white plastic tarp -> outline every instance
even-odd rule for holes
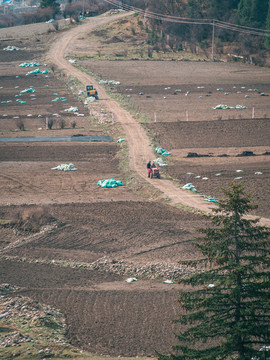
[[[100,79],[99,84],[115,85],[120,85],[120,82],[119,81],[111,80],[101,80]]]
[[[152,161],[160,167],[164,167],[168,166],[166,162],[161,158],[158,158]]]
[[[69,164],[65,163],[59,165],[56,167],[50,169],[53,170],[68,171],[75,171],[78,169],[76,168],[75,168],[74,164],[70,163]]]
[[[64,110],[64,111],[69,112],[78,112],[78,107],[72,107],[72,106],[69,108]]]
[[[15,46],[9,46],[11,45],[7,46],[8,47],[2,49],[5,51],[17,51],[21,49]]]

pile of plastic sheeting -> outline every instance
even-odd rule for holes
[[[35,74],[33,75],[40,73],[45,74],[49,73],[47,69],[46,69],[43,71],[40,70],[40,68],[36,68],[38,69],[31,71],[25,74],[27,75],[25,76],[30,75]]]
[[[41,66],[41,64],[39,63],[34,62],[28,63],[24,62],[26,63],[22,63],[18,66],[23,67],[34,67]]]
[[[208,196],[203,200],[208,202],[219,203],[217,202],[219,201],[214,198],[210,196]]]
[[[124,185],[123,184],[122,181],[113,179],[112,177],[111,179],[107,179],[98,181],[97,185],[103,188],[114,188],[120,186]]]
[[[99,84],[114,85],[120,85],[120,82],[119,81],[111,80],[101,80],[100,79]]]
[[[69,112],[78,112],[78,107],[72,107],[72,106],[69,108],[64,110],[64,111]]]
[[[30,87],[24,90],[20,91],[20,93],[33,93],[37,91],[32,87]]]
[[[166,280],[162,282],[165,284],[175,284],[175,281],[173,280]]]
[[[76,62],[76,60],[74,59],[70,59],[68,60],[71,64],[75,64]]]
[[[54,19],[49,19],[51,20],[46,21],[46,23],[51,23],[55,21]]]
[[[193,184],[192,183],[188,183],[186,184],[181,188],[184,190],[189,190],[193,192],[197,192],[197,190]]]
[[[96,101],[96,98],[94,96],[90,96],[89,98],[88,96],[84,102],[84,105],[88,105],[88,103],[91,103]]]
[[[248,107],[241,105],[237,105],[236,104],[235,109],[245,109]]]
[[[76,168],[75,168],[74,164],[70,163],[69,164],[65,163],[59,165],[56,167],[50,169],[53,170],[68,171],[75,171],[78,169]]]
[[[135,282],[138,280],[135,278],[129,278],[125,280],[128,284],[129,283]]]
[[[125,138],[121,138],[117,140],[117,143],[121,143],[121,142],[125,141]]]
[[[17,51],[21,49],[15,46],[9,46],[11,45],[8,46],[2,50],[7,51]]]
[[[212,107],[210,108],[216,110],[219,109],[223,110],[232,109],[246,109],[246,107],[242,105],[237,105],[234,107],[229,106],[224,104],[220,104],[214,107]]]
[[[171,155],[171,153],[167,151],[160,147],[156,147],[155,152],[164,156],[167,155]]]
[[[162,159],[160,158],[156,158],[158,159],[153,160],[154,163],[161,167],[163,167],[168,166],[166,162]]]

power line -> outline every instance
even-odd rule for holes
[[[203,25],[207,25],[216,26],[223,29],[257,36],[270,36],[270,30],[264,30],[257,28],[247,27],[226,22],[221,21],[214,19],[199,19],[180,17],[151,12],[147,10],[145,10],[129,5],[123,3],[116,0],[103,0],[112,5],[123,8],[124,10],[133,11],[142,15],[145,17],[152,19],[169,22],[186,24]]]

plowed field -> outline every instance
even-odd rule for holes
[[[0,264],[1,281],[19,286],[17,293],[28,296],[61,309],[67,319],[69,340],[73,344],[97,354],[130,356],[149,355],[154,356],[155,351],[167,352],[176,341],[173,334],[177,326],[171,322],[180,310],[177,301],[179,284],[164,284],[163,280],[187,273],[187,269],[180,267],[179,261],[200,257],[191,242],[197,234],[194,228],[206,226],[208,219],[196,212],[190,212],[155,201],[151,201],[151,196],[156,190],[150,185],[145,173],[145,154],[158,157],[144,141],[145,137],[131,138],[137,127],[125,121],[124,115],[115,113],[116,123],[121,120],[134,147],[130,149],[129,160],[135,175],[135,169],[140,175],[140,183],[135,188],[136,182],[126,183],[120,170],[119,143],[0,143],[0,220],[10,220],[42,207],[55,220],[45,225],[39,234],[27,233],[0,226],[1,259]],[[85,61],[77,62],[103,79],[119,80],[122,85],[110,87],[112,92],[121,94],[132,107],[145,114],[149,122],[142,124],[155,143],[173,153],[166,159],[169,166],[162,173],[161,180],[153,179],[152,184],[160,184],[159,189],[172,190],[171,199],[184,183],[192,182],[201,194],[222,197],[221,188],[235,181],[241,181],[252,191],[259,208],[254,213],[266,218],[270,216],[269,208],[270,136],[269,69],[238,64],[166,61]],[[101,123],[112,116],[106,108],[110,102],[106,97],[88,107],[83,105],[83,97],[78,91],[78,85],[68,77],[49,67],[50,74],[25,75],[33,68],[18,67],[21,62],[40,61],[42,70],[47,68],[42,60],[51,35],[43,35],[35,42],[27,40],[7,39],[0,41],[0,137],[28,136],[93,135],[110,134],[110,126],[117,126],[110,122],[103,128],[97,127],[90,115],[97,115]],[[112,189],[97,187],[97,181],[107,178],[124,179],[124,186]],[[78,42],[70,41],[66,58],[75,56],[89,36],[82,36]],[[50,170],[60,164],[70,162],[74,164],[78,171],[65,172]],[[210,108],[222,103],[232,106],[240,104],[248,108],[241,110],[214,110]],[[1,49],[8,45],[20,46],[22,50],[8,53]],[[148,186],[148,198],[141,198],[140,185]],[[51,130],[45,130],[45,118],[55,121]],[[79,116],[64,110],[71,107],[78,107]],[[177,186],[173,188],[165,173],[175,179]],[[133,155],[141,149],[148,151],[135,159]],[[129,284],[125,280],[132,275],[139,280]],[[253,152],[253,156],[237,156],[246,151]],[[98,20],[92,19],[88,21],[92,29]],[[36,91],[19,94],[32,86]],[[20,122],[24,124],[25,131],[19,131]],[[187,157],[188,153],[197,153],[192,157]],[[195,200],[204,202],[198,195]],[[254,106],[255,118],[251,119]]]

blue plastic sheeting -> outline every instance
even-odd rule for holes
[[[0,137],[0,142],[113,142],[113,138],[109,136],[93,136],[79,135],[75,135],[73,136],[49,137]]]

